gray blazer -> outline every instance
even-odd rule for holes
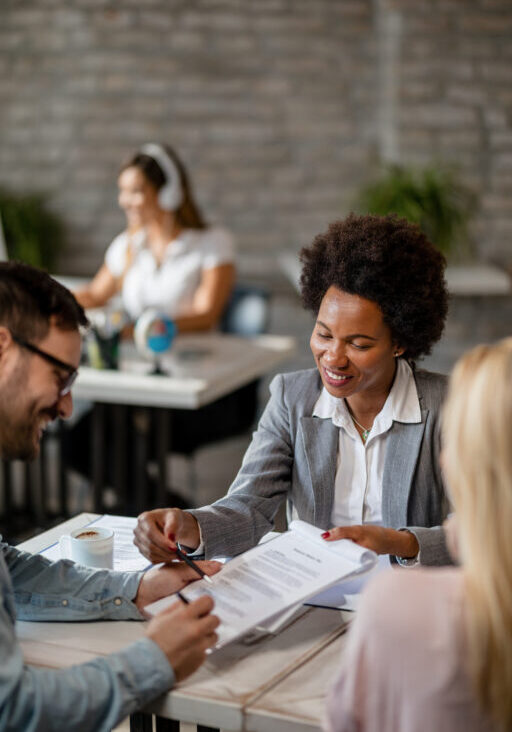
[[[338,445],[338,429],[331,421],[312,417],[313,409],[323,387],[317,369],[277,375],[270,385],[271,396],[245,456],[240,470],[226,496],[209,506],[189,511],[197,518],[200,525],[207,557],[238,554],[256,545],[262,535],[271,530],[276,513],[285,498],[289,517],[293,506],[301,519],[323,529],[331,528],[330,519],[332,510]],[[446,386],[446,377],[420,370],[414,373],[421,409],[421,422],[416,424],[393,422],[387,450],[382,489],[382,512],[384,525],[395,528],[407,527],[415,533],[420,546],[422,564],[446,564],[450,562],[440,525],[446,516],[448,505],[439,465],[440,438],[439,433],[440,409]]]

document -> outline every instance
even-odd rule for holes
[[[342,581],[322,591],[316,595],[308,599],[305,604],[309,606],[355,611],[358,607],[362,591],[366,585],[378,572],[391,570],[392,566],[390,562],[389,555],[379,555],[378,560],[370,570],[362,575],[358,575],[352,578],[343,579]]]
[[[152,566],[148,559],[144,557],[133,543],[133,535],[134,529],[137,523],[137,518],[112,515],[105,514],[89,523],[88,526],[102,526],[114,530],[114,570],[121,571],[142,571]],[[40,554],[54,561],[63,558],[67,558],[61,556],[61,549],[58,541],[40,552]]]
[[[189,601],[205,594],[211,595],[215,603],[214,613],[219,616],[221,623],[217,631],[219,638],[217,647],[221,647],[256,627],[266,623],[271,619],[342,579],[371,569],[378,560],[375,554],[347,540],[327,543],[321,538],[322,530],[302,521],[292,521],[289,530],[233,559],[217,574],[212,577],[213,585],[202,580],[191,584],[181,591]],[[144,611],[153,616],[178,600],[174,595],[148,605]]]

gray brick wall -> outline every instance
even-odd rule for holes
[[[65,218],[69,244],[59,269],[72,273],[91,273],[99,264],[107,244],[124,223],[116,205],[115,180],[119,163],[145,140],[168,141],[178,149],[190,170],[199,202],[210,220],[224,223],[235,232],[244,270],[262,274],[275,272],[275,254],[280,248],[298,249],[331,220],[347,211],[357,186],[373,174],[379,154],[403,161],[456,160],[465,177],[482,195],[482,206],[474,230],[482,256],[511,265],[512,175],[512,6],[509,0],[262,0],[124,0],[120,3],[95,0],[2,0],[0,31],[0,184],[19,190],[48,190],[52,207]]]
[[[417,0],[413,3],[403,0],[394,0],[393,7],[402,16],[403,24],[400,42],[401,62],[398,101],[400,159],[421,163],[432,159],[447,160],[457,164],[464,178],[480,196],[480,208],[473,230],[476,249],[483,258],[506,266],[512,271],[512,5],[509,0]]]

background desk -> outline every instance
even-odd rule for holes
[[[311,609],[276,637],[271,637],[251,646],[235,643],[216,653],[191,677],[150,706],[145,712],[157,715],[159,730],[177,730],[177,725],[166,724],[165,720],[180,720],[238,732],[319,732],[324,712],[326,694],[338,664],[340,645],[338,640],[345,630],[350,614],[331,610]],[[129,622],[57,623],[17,622],[17,631],[27,663],[50,668],[62,668],[116,651],[144,635],[145,623]],[[21,548],[33,552],[41,550],[58,539],[60,535],[91,521],[95,514],[82,514],[22,544]],[[144,730],[145,719],[139,716],[133,720],[133,726]]]
[[[141,358],[130,344],[122,344],[120,370],[99,370],[81,366],[78,378],[73,388],[74,397],[105,403],[174,408],[196,409],[275,369],[280,363],[292,355],[295,349],[295,340],[288,336],[264,335],[247,338],[219,333],[178,335],[170,352],[161,358],[162,368],[169,371],[169,375],[151,375],[152,364]]]
[[[145,509],[168,505],[167,490],[170,486],[167,456],[172,449],[169,414],[172,409],[198,409],[271,371],[294,352],[296,342],[291,337],[265,335],[245,338],[219,333],[178,336],[170,352],[161,358],[161,366],[170,375],[155,375],[150,373],[152,366],[137,355],[133,347],[125,346],[121,352],[120,369],[116,371],[81,368],[73,393],[75,397],[93,401],[92,434],[92,476],[95,511],[104,512],[102,495],[106,480],[105,470],[106,458],[113,461],[113,485],[122,511],[133,515]],[[156,491],[149,493],[147,470],[150,448],[156,457],[157,469]],[[106,433],[107,420],[112,427],[110,433]],[[132,487],[127,491],[129,481]]]
[[[122,346],[120,371],[98,370],[82,367],[73,391],[74,398],[93,402],[92,423],[86,446],[69,434],[67,423],[59,422],[44,436],[40,459],[32,464],[22,465],[0,461],[0,525],[5,536],[11,539],[36,528],[44,528],[72,514],[67,466],[61,456],[62,440],[71,439],[78,448],[90,453],[92,465],[89,469],[93,490],[92,508],[103,514],[104,486],[112,485],[118,506],[108,506],[111,512],[137,514],[146,508],[169,504],[167,490],[170,486],[168,454],[173,445],[170,430],[173,409],[195,410],[278,368],[295,351],[295,339],[285,336],[265,335],[247,338],[217,333],[178,336],[170,354],[163,358],[163,365],[173,370],[169,376],[150,375],[152,365],[137,355],[134,347]],[[147,466],[151,451],[156,469],[155,478],[150,490]],[[107,459],[112,463],[111,475],[106,475]]]

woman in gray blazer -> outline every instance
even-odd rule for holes
[[[445,259],[417,227],[398,217],[352,216],[334,223],[300,254],[303,265],[301,288],[304,305],[317,316],[310,342],[317,369],[276,376],[271,385],[271,397],[244,458],[240,471],[226,496],[210,506],[183,512],[177,509],[159,509],[140,514],[134,542],[151,561],[167,561],[174,557],[175,541],[209,556],[237,554],[255,545],[264,533],[270,530],[279,507],[285,499],[289,518],[297,517],[324,529],[326,542],[346,537],[375,551],[396,556],[401,563],[443,564],[450,562],[440,525],[447,514],[447,502],[439,465],[439,413],[445,390],[445,376],[415,369],[415,360],[428,353],[442,334],[448,299],[444,278]]]

